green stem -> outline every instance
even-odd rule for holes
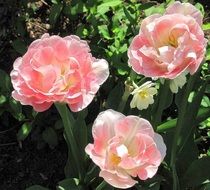
[[[191,77],[190,78],[187,85],[186,90],[183,96],[181,106],[179,110],[177,111],[179,111],[177,123],[175,133],[173,140],[171,154],[170,167],[171,165],[173,176],[173,190],[179,190],[179,180],[176,174],[176,157],[177,153],[178,139],[181,131],[182,125],[184,122],[186,109],[187,109],[188,102],[188,98],[191,91],[193,87],[194,82],[197,77],[195,76]]]
[[[103,181],[97,186],[96,190],[101,190],[108,184],[104,181]]]
[[[79,161],[80,155],[78,150],[78,146],[75,139],[73,131],[73,125],[75,121],[73,117],[69,111],[65,104],[57,103],[55,103],[55,105],[62,119],[67,140],[69,142],[70,146],[70,147],[74,161],[76,167],[78,172],[79,179],[82,180],[83,178],[81,165]]]
[[[157,127],[157,132],[159,133],[164,132],[168,130],[172,129],[176,126],[177,120],[177,118],[170,120],[163,123]],[[206,120],[210,115],[210,109],[208,108],[200,108],[197,115],[195,122],[195,126],[196,125]]]
[[[161,122],[161,119],[162,113],[166,106],[167,106],[166,104],[166,100],[170,92],[169,85],[170,80],[169,82],[167,79],[163,85],[162,84],[160,89],[159,92],[158,97],[158,101],[154,114],[153,121],[153,125],[155,131],[157,127]]]
[[[119,112],[123,112],[124,109],[128,98],[130,94],[130,93],[128,90],[127,91],[125,86],[125,91],[123,95],[120,103],[117,109]]]

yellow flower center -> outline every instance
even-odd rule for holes
[[[178,47],[178,43],[174,36],[172,35],[170,35],[169,38],[169,42],[168,42],[170,46],[177,48]]]
[[[117,165],[121,162],[121,158],[115,154],[111,154],[110,159],[113,165]]]
[[[143,99],[147,98],[148,97],[148,93],[145,89],[144,91],[140,91],[139,94],[139,96]]]

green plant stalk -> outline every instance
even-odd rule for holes
[[[182,125],[184,122],[186,109],[187,109],[188,102],[188,98],[191,91],[193,87],[194,82],[197,77],[197,76],[198,75],[190,77],[190,78],[187,85],[186,92],[184,93],[181,105],[181,107],[179,110],[179,111],[176,128],[175,133],[173,140],[172,146],[171,155],[170,165],[172,169],[173,179],[173,190],[179,190],[180,188],[179,184],[179,180],[176,174],[176,162],[177,148],[177,144],[179,136],[181,131]]]
[[[165,107],[165,97],[167,97],[170,92],[169,86],[169,82],[171,81],[167,80],[166,80],[164,84],[163,83],[163,87],[161,84],[160,94],[159,92],[158,98],[158,102],[156,111],[154,113],[153,119],[152,121],[154,122],[152,122],[154,130],[158,129],[157,128],[157,125],[159,125],[161,121],[161,119],[162,113]]]
[[[120,103],[117,109],[119,112],[123,112],[124,109],[128,98],[130,94],[130,93],[128,90],[127,91],[125,86],[125,91],[123,95]]]
[[[104,181],[102,181],[96,188],[96,190],[101,190],[108,184]]]
[[[55,105],[62,119],[67,140],[69,142],[70,146],[70,147],[75,164],[76,168],[77,168],[80,181],[83,179],[84,175],[83,176],[83,171],[79,162],[80,155],[78,150],[78,146],[75,139],[73,131],[73,126],[74,122],[75,122],[73,117],[70,113],[67,107],[66,108],[66,104],[59,103],[55,103]]]
[[[195,125],[197,125],[202,122],[206,120],[209,116],[210,118],[210,109],[208,108],[200,108],[197,115]],[[157,131],[158,133],[166,131],[171,129],[175,127],[177,122],[177,118],[170,120],[163,123],[157,127]]]

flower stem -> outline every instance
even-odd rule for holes
[[[166,80],[164,84],[162,85],[161,85],[157,99],[158,102],[155,110],[153,120],[153,126],[155,131],[157,127],[161,122],[161,118],[163,111],[166,107],[167,105],[165,104],[167,104],[166,100],[169,95],[170,92],[171,94],[169,87],[169,82],[171,81]]]
[[[178,190],[180,189],[178,175],[177,177],[176,166],[176,160],[178,144],[178,140],[184,121],[185,117],[185,113],[187,109],[188,102],[188,98],[191,91],[193,87],[194,81],[195,81],[197,77],[195,76],[191,76],[189,80],[187,85],[186,90],[183,96],[180,109],[177,111],[179,111],[178,116],[176,128],[174,136],[172,145],[171,156],[170,165],[172,169],[173,179],[173,190]]]
[[[82,170],[79,157],[80,155],[78,150],[78,146],[75,139],[73,131],[73,126],[75,121],[73,117],[69,111],[65,104],[57,103],[55,103],[55,105],[62,119],[67,140],[69,142],[70,146],[70,150],[71,150],[75,165],[77,169],[79,178],[81,180],[83,179]]]
[[[108,184],[104,181],[103,181],[97,186],[96,190],[101,190]]]

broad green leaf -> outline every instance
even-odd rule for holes
[[[55,23],[56,23],[59,16],[63,8],[63,4],[61,3],[57,3],[59,4],[54,4],[52,5],[49,17],[50,24],[55,25]]]
[[[130,11],[123,6],[123,9],[125,14],[127,18],[130,22],[132,24],[136,23],[135,22],[135,19],[134,15],[131,14]]]
[[[160,13],[158,14],[163,14],[165,10],[164,5],[165,4],[162,4],[158,6],[153,6],[145,10],[145,15],[148,16],[152,15],[153,14]]]
[[[74,135],[77,142],[78,148],[81,148],[79,149],[80,155],[80,159],[84,161],[85,157],[85,148],[88,143],[87,136],[87,127],[85,122],[84,117],[82,112],[79,112],[78,115],[78,117],[74,124]]]
[[[199,124],[199,123],[204,121],[209,117],[210,113],[210,109],[208,108],[200,108],[197,115],[195,125]],[[174,119],[167,121],[163,123],[157,127],[157,132],[162,132],[166,131],[175,127],[177,122],[177,118],[175,119]]]
[[[82,186],[79,185],[79,180],[75,178],[69,178],[71,179],[66,179],[59,182],[57,188],[57,190],[81,190],[83,189]]]
[[[18,39],[17,39],[12,42],[12,46],[15,50],[17,52],[21,54],[24,54],[25,53],[27,49],[25,44],[22,40]]]
[[[203,5],[201,3],[197,3],[196,2],[195,7],[201,11],[202,15],[206,14],[205,13],[205,11]]]
[[[8,108],[10,112],[13,116],[15,118],[20,121],[22,121],[25,117],[22,113],[22,107],[20,103],[11,97],[10,96],[9,103],[9,108]]]
[[[6,72],[0,69],[0,93],[4,94],[2,95],[7,95],[9,92],[10,94],[11,84],[10,78]]]
[[[202,25],[202,29],[205,31],[206,30],[210,30],[210,23],[206,23]]]
[[[205,96],[205,94],[202,99],[201,104],[203,107],[210,107],[210,101],[208,97],[209,96]]]
[[[122,4],[122,0],[108,0],[106,1],[97,7],[97,11],[99,15],[100,13],[102,15],[109,11],[110,7],[112,8]]]
[[[62,129],[63,127],[63,123],[61,119],[59,120],[57,120],[54,126],[54,128],[58,130],[58,129]]]
[[[198,148],[194,141],[194,138],[195,128],[194,128],[189,129],[188,127],[188,135],[187,133],[186,137],[187,138],[182,141],[182,145],[180,146],[179,151],[177,154],[177,159],[176,164],[178,176],[180,176],[182,178],[185,171],[186,171],[193,161],[197,159],[198,155]],[[182,140],[180,139],[178,138],[178,140]]]
[[[34,185],[28,188],[25,189],[27,190],[50,190],[47,188],[43,187],[39,185]]]
[[[143,10],[151,8],[155,6],[157,4],[153,2],[147,2],[149,3],[144,3],[139,6],[138,9],[139,10]]]
[[[202,186],[199,190],[210,190],[210,183],[209,182],[203,185]]]
[[[192,187],[194,188],[201,185],[201,184],[207,180],[210,180],[210,171],[209,173],[210,165],[210,158],[209,156],[205,156],[207,157],[204,157],[194,161],[187,170],[183,178],[183,180],[182,182],[184,187]]]
[[[43,138],[45,142],[47,142],[50,147],[54,147],[57,146],[58,142],[58,138],[56,133],[53,128],[49,127],[45,129],[42,134],[42,138]]]
[[[99,33],[106,39],[112,39],[110,36],[107,25],[100,25],[102,26],[98,26]]]
[[[57,4],[61,1],[59,0],[52,0],[51,1],[53,4]]]
[[[206,58],[205,57],[206,61],[209,61],[210,60],[210,49],[208,48],[206,52]],[[208,65],[207,65],[208,66]],[[207,68],[208,68],[208,67]]]
[[[6,101],[7,100],[5,96],[4,95],[0,95],[0,105],[4,104]]]
[[[116,110],[118,106],[121,101],[121,100],[123,93],[123,87],[121,83],[118,83],[109,94],[106,104],[106,108],[111,108]]]
[[[18,141],[23,141],[30,133],[32,129],[32,127],[31,123],[27,122],[23,124],[19,130],[17,134],[17,137]]]

